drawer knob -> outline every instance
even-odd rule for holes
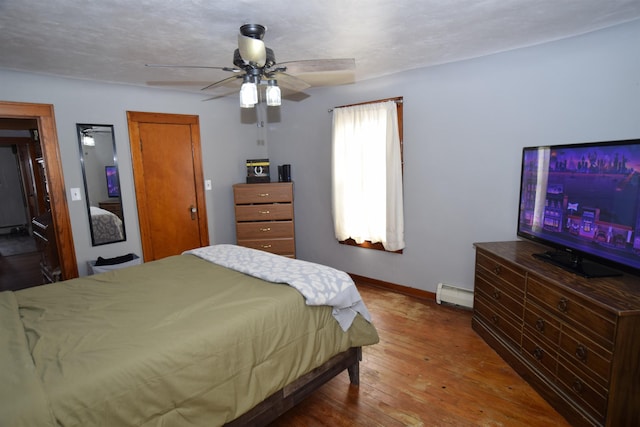
[[[499,317],[498,316],[494,314],[491,318],[492,322],[496,325],[498,325],[499,321]]]
[[[495,300],[499,300],[501,297],[501,291],[496,288],[493,293],[492,295]]]
[[[269,193],[259,193],[258,196],[261,197],[268,197],[269,195]]]
[[[267,232],[271,231],[271,228],[270,227],[267,227],[263,228],[258,229],[262,232]]]
[[[586,347],[582,344],[578,344],[577,348],[576,349],[575,354],[578,359],[583,362],[586,362],[588,354],[588,351]]]
[[[584,390],[584,385],[582,381],[580,379],[576,378],[573,382],[572,385],[572,390],[581,395]]]
[[[496,275],[500,275],[501,273],[501,266],[499,265],[495,265],[493,269],[493,273]]]
[[[260,214],[268,214],[271,212],[268,210],[262,210],[264,211],[259,211]]]
[[[536,347],[532,352],[533,357],[537,360],[539,361],[543,358],[544,352],[540,347]]]
[[[261,248],[266,249],[270,248],[273,246],[270,244],[266,244],[268,245],[261,245]]]
[[[545,323],[544,319],[540,318],[539,317],[536,321],[535,326],[536,330],[537,330],[542,333],[543,332],[544,332],[545,327]]]
[[[564,313],[566,313],[568,309],[568,301],[566,298],[562,297],[558,302],[557,306],[558,310]]]

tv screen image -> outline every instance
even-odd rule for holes
[[[107,188],[108,197],[120,197],[119,179],[117,172],[117,166],[105,166],[105,172],[106,176]]]
[[[587,277],[619,274],[616,268],[640,275],[640,140],[634,140],[601,142],[581,144],[528,147],[523,149],[521,176],[520,200],[517,235],[551,246],[557,250],[538,254],[541,258]]]

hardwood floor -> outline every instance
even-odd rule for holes
[[[39,268],[40,257],[40,253],[36,252],[7,256],[0,256],[0,291],[11,290],[17,290],[36,285],[43,284],[43,278]]]
[[[437,304],[368,285],[357,284],[361,295],[372,315],[380,337],[380,343],[363,348],[363,360],[360,366],[360,387],[350,385],[347,373],[342,373],[278,419],[272,426],[482,426],[547,426],[562,427],[570,425],[498,356],[471,328],[471,311]]]

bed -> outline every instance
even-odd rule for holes
[[[357,384],[360,347],[378,342],[378,335],[354,284],[346,282],[345,273],[322,266],[232,245],[217,245],[129,268],[13,292],[0,292],[0,320],[4,330],[0,337],[0,425],[22,426],[161,425],[260,425],[269,422],[322,383],[348,367],[351,381]]]
[[[91,206],[90,209],[92,230],[92,234],[94,241],[94,245],[109,243],[116,241],[120,241],[124,239],[123,223],[119,217],[113,213],[99,207]]]

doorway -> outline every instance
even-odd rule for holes
[[[144,262],[179,254],[186,250],[209,245],[199,129],[199,116],[136,112],[127,112],[139,222]]]
[[[41,154],[40,144],[37,138],[37,121],[32,119],[12,119],[0,118],[0,198],[1,202],[0,207],[0,290],[16,290],[40,284],[44,281],[40,271],[40,257],[30,220],[45,212],[46,200],[43,193],[43,181],[34,169]]]
[[[38,148],[41,154],[39,164],[32,167],[36,170],[41,169],[49,206],[54,234],[56,238],[55,247],[60,259],[60,275],[62,279],[70,279],[78,276],[78,272],[66,196],[53,109],[52,105],[0,101],[0,119],[22,121],[28,127],[35,127],[39,144]],[[0,273],[10,286],[18,281],[20,276],[29,271],[33,272],[31,264],[17,266],[12,264],[2,266]],[[35,200],[28,202],[29,206],[39,203]],[[29,216],[38,209],[29,210]]]

